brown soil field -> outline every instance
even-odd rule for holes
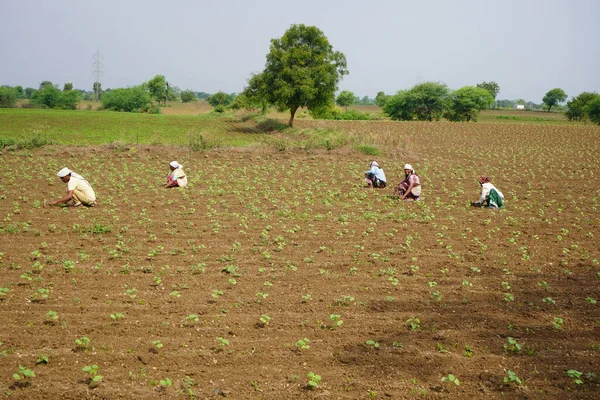
[[[377,157],[391,184],[386,190],[365,190],[362,179],[371,157],[341,149],[331,151],[294,149],[280,152],[266,144],[249,149],[219,149],[195,153],[184,147],[51,147],[0,153],[0,383],[0,394],[15,399],[142,399],[153,398],[312,399],[498,398],[519,399],[596,399],[600,397],[600,287],[600,163],[600,130],[595,127],[491,124],[319,122],[298,119],[298,128],[332,128],[400,138],[404,153]],[[98,208],[44,207],[45,201],[61,198],[66,187],[55,175],[64,165],[86,177],[97,191]],[[413,164],[423,183],[423,202],[401,202],[393,195],[405,162]],[[497,210],[470,207],[479,196],[478,175],[488,175],[505,196],[505,207]],[[162,189],[170,160],[182,163],[191,183],[184,189]],[[97,365],[97,384],[82,368]],[[14,379],[20,366],[36,375]],[[461,384],[442,380],[454,375]]]

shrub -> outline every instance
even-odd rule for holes
[[[193,91],[189,90],[186,90],[181,92],[181,99],[184,103],[197,101],[197,98]]]
[[[335,120],[370,120],[372,119],[369,113],[363,113],[359,111],[352,109],[345,111],[343,111],[334,107],[330,107],[311,111],[310,114],[314,119]]]
[[[3,86],[1,87],[0,88],[0,108],[10,108],[15,106],[17,98],[17,95],[15,89],[10,87]]]
[[[115,89],[109,92],[104,93],[102,100],[103,107],[109,110],[131,112],[139,112],[146,111],[150,108],[151,100],[149,93],[139,86],[136,87]]]
[[[82,95],[76,90],[61,91],[51,84],[45,85],[39,90],[33,93],[31,99],[31,104],[37,107],[46,108],[54,108],[76,110]]]

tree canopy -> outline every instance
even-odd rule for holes
[[[547,108],[548,113],[552,107],[558,104],[563,102],[567,99],[567,95],[562,89],[558,88],[554,88],[546,93],[542,100],[548,109]]]
[[[186,91],[182,91],[180,96],[182,101],[182,102],[186,103],[189,102],[193,102],[197,100],[198,100],[194,92],[190,90],[184,90]]]
[[[480,110],[487,108],[492,104],[494,100],[492,94],[486,89],[480,87],[466,86],[451,93],[448,100],[448,108],[444,116],[451,121],[464,121],[468,122],[472,120],[476,121]]]
[[[387,101],[391,97],[390,95],[386,95],[383,91],[379,91],[381,92],[378,92],[375,98],[375,104],[380,107],[383,107]]]
[[[571,121],[587,121],[589,118],[589,104],[594,100],[600,97],[599,93],[593,92],[583,92],[566,103],[568,109],[565,113],[566,117]]]
[[[211,104],[213,107],[224,106],[224,107],[229,105],[233,102],[234,98],[234,96],[230,94],[225,93],[222,91],[220,91],[210,96],[209,96],[207,100],[209,104]]]
[[[290,110],[289,126],[293,126],[294,116],[299,107],[306,107],[310,110],[328,106],[333,103],[338,84],[341,78],[348,73],[344,54],[334,50],[324,33],[316,27],[299,24],[290,27],[280,39],[272,39],[269,52],[266,57],[266,65],[263,72],[252,77],[249,81],[244,93],[248,98],[258,102],[262,99],[271,104],[275,105],[281,110]]]
[[[476,88],[481,88],[487,90],[492,96],[492,101],[496,101],[495,100],[500,90],[499,86],[496,82],[492,81],[488,82],[485,81],[481,83],[476,85],[478,87]]]
[[[344,107],[347,112],[347,110],[348,106],[353,104],[355,100],[355,96],[353,92],[349,91],[343,91],[337,96],[336,100],[336,104],[340,106],[340,107]]]
[[[164,75],[157,75],[147,82],[147,87],[151,97],[154,100],[159,104],[162,102],[166,107],[166,102],[168,97],[169,89],[169,85]]]
[[[588,103],[588,114],[591,121],[598,125],[600,125],[600,97],[597,97]]]
[[[147,111],[151,104],[151,99],[149,94],[141,85],[136,87],[115,89],[110,91],[106,91],[102,97],[102,104],[105,109],[118,111],[133,112]],[[157,108],[159,106],[153,106]]]
[[[408,91],[400,91],[386,102],[383,107],[384,113],[395,120],[411,120],[430,121],[439,120],[445,111],[449,90],[445,84],[438,82],[426,82],[416,85]]]

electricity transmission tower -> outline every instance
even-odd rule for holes
[[[93,71],[94,83],[93,87],[94,91],[94,97],[97,102],[100,99],[101,91],[101,81],[103,73],[102,71],[103,65],[103,56],[98,50],[93,56]]]

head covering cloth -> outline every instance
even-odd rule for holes
[[[57,174],[58,177],[62,178],[72,173],[69,169],[65,167],[66,168],[61,169]]]
[[[178,168],[182,168],[182,165],[180,164],[176,161],[171,161],[169,165],[172,167],[177,169]]]

